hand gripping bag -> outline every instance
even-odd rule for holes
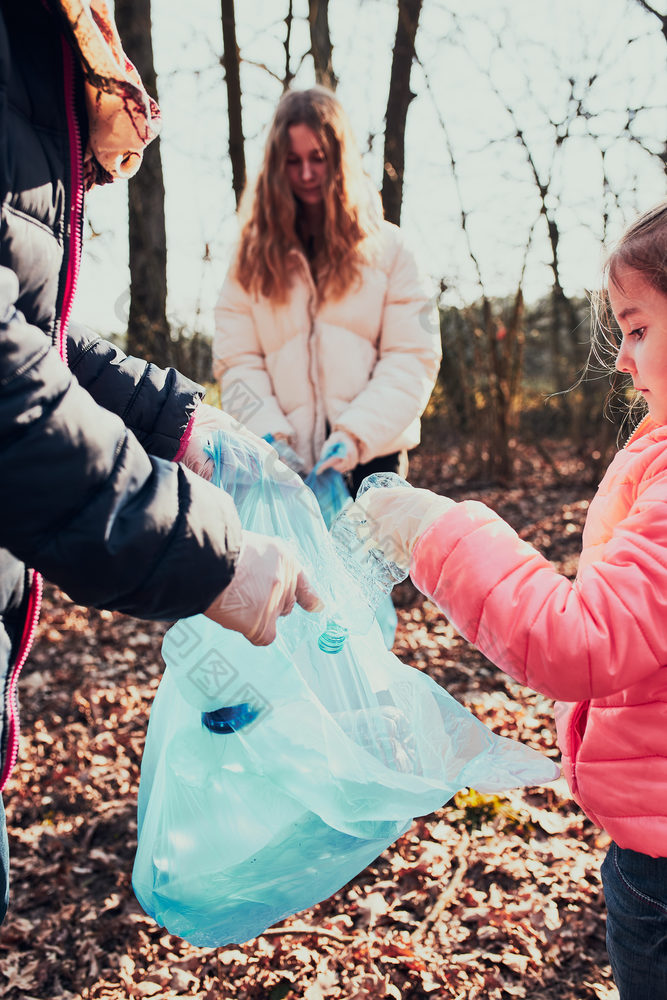
[[[403,664],[385,648],[377,622],[364,634],[354,634],[350,598],[355,585],[335,551],[312,493],[295,474],[257,454],[250,443],[221,434],[213,444],[220,485],[234,497],[245,528],[282,536],[293,544],[327,606],[322,613],[310,614],[298,608],[279,622],[277,639],[268,647],[255,647],[242,636],[199,616],[177,622],[166,634],[162,648],[166,667],[152,708],[142,764],[138,808],[138,845],[133,873],[133,888],[144,910],[169,931],[196,945],[211,947],[249,940],[285,917],[327,898],[363,869],[410,826],[413,817],[439,809],[457,790],[469,786],[488,791],[552,781],[559,773],[552,761],[520,743],[496,736],[425,674]],[[336,653],[323,652],[319,642],[333,620],[345,622],[350,615],[350,632]]]
[[[321,465],[340,450],[345,451],[344,446],[339,443],[324,455],[305,478],[305,483],[313,492],[317,500],[326,528],[330,528],[333,521],[342,508],[351,500],[351,495],[343,475],[337,470],[330,467],[320,472]]]

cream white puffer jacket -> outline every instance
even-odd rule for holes
[[[420,438],[420,419],[434,386],[442,356],[435,302],[400,229],[384,221],[371,262],[362,269],[361,282],[339,299],[320,299],[305,256],[294,249],[295,275],[289,301],[276,305],[264,297],[252,298],[228,273],[216,309],[216,331],[213,344],[214,374],[221,386],[221,406],[259,435],[283,433],[310,471],[317,460],[329,428],[348,431],[359,443],[359,462],[418,445]]]

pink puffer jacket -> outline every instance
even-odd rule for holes
[[[584,531],[582,553],[576,581],[571,583],[483,503],[461,502],[438,519],[419,540],[413,553],[411,572],[415,584],[439,606],[463,636],[519,682],[558,700],[556,718],[563,769],[575,799],[586,813],[621,846],[657,857],[667,857],[667,428],[646,418],[611,464],[590,507]]]
[[[287,302],[278,305],[263,297],[251,297],[228,273],[216,309],[216,331],[213,342],[214,374],[220,385],[222,406],[260,436],[285,434],[309,471],[315,465],[329,429],[346,431],[358,440],[360,462],[418,445],[420,438],[420,417],[429,399],[440,367],[441,347],[438,317],[432,292],[399,228],[383,221],[368,264],[363,267],[359,284],[337,299],[319,297],[304,255],[292,249],[295,267],[292,290]]]

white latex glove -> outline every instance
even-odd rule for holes
[[[204,615],[225,627],[240,632],[254,644],[259,646],[268,645],[275,639],[277,618],[290,613],[296,602],[307,611],[322,611],[323,602],[311,587],[297,558],[288,544],[283,540],[244,530],[238,559],[233,579],[206,611]]]
[[[388,560],[404,568],[409,568],[413,549],[417,541],[430,525],[454,505],[455,501],[424,489],[398,487],[370,487],[347,510],[348,519],[352,517],[358,523],[357,532],[366,547],[379,549]]]
[[[331,433],[324,444],[318,462],[318,474],[329,468],[334,468],[342,474],[347,472],[359,465],[359,452],[357,444],[353,437],[344,431],[338,430]],[[329,456],[329,454],[335,446],[342,444],[345,450],[338,454]]]
[[[251,442],[257,452],[273,463],[279,462],[275,449],[266,441],[256,435],[231,415],[209,404],[200,403],[195,411],[193,428],[187,445],[179,460],[197,474],[210,481],[214,467],[213,460],[204,452],[204,446],[216,431],[222,431],[241,437]]]

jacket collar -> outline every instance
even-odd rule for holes
[[[626,448],[640,439],[653,434],[658,440],[663,437],[667,438],[667,425],[657,423],[647,414],[640,422],[628,439],[625,445]]]

